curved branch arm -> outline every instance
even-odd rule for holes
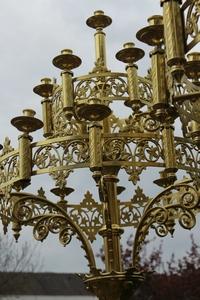
[[[146,205],[144,213],[145,213],[151,209],[155,204],[159,204],[161,201],[166,200],[170,201],[170,199],[172,200],[171,194],[172,196],[172,190],[174,190],[178,191],[179,189],[188,187],[188,184],[192,183],[193,181],[192,179],[188,179],[188,178],[173,184],[166,188],[150,201],[149,204]],[[189,185],[190,188],[193,188],[191,187],[193,186]]]
[[[38,240],[44,240],[47,236],[49,232],[55,233],[59,233],[59,239],[62,244],[66,245],[70,242],[73,235],[76,234],[78,239],[82,242],[82,247],[86,253],[86,257],[89,263],[88,265],[92,273],[96,269],[96,265],[94,255],[90,243],[85,235],[81,229],[69,216],[64,209],[46,199],[37,196],[31,195],[22,196],[22,197],[15,201],[13,208],[13,216],[16,222],[22,225],[28,225],[33,226],[33,231],[34,237]]]
[[[190,229],[195,226],[196,222],[195,214],[198,210],[200,201],[199,192],[194,186],[190,185],[191,181],[188,180],[184,182],[178,183],[172,186],[167,188],[153,199],[146,208],[138,226],[135,236],[133,250],[133,266],[138,268],[140,259],[139,254],[143,243],[145,239],[149,232],[149,229],[152,227],[160,237],[166,236],[169,232],[173,235],[175,223],[175,219],[178,219],[180,225],[185,229]]]

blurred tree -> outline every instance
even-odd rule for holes
[[[174,252],[171,256],[170,260],[166,262],[163,261],[163,257],[162,242],[158,248],[154,248],[148,256],[147,245],[152,241],[146,241],[141,254],[141,270],[144,270],[147,274],[146,278],[140,287],[128,298],[126,296],[126,300],[200,300],[200,246],[195,241],[191,234],[191,243],[189,251],[187,251],[184,257],[177,259],[176,260]],[[125,248],[122,248],[122,256],[124,264],[127,268],[131,266],[133,242],[132,235],[128,240]],[[103,248],[97,255],[97,256],[104,260]]]
[[[36,272],[41,270],[42,266],[42,261],[40,258],[37,247],[34,246],[25,242],[20,245],[20,246],[16,243],[14,239],[9,237],[7,235],[5,236],[0,236],[0,272]]]
[[[22,272],[25,277],[28,272],[36,272],[41,271],[42,267],[42,262],[37,248],[31,245],[26,242],[21,244],[20,246],[15,242],[14,238],[11,238],[7,236],[0,236],[0,299],[5,297],[4,296],[5,289],[11,285],[15,285],[14,276],[15,272]],[[10,299],[8,296],[6,299]],[[23,286],[22,289],[23,291]]]

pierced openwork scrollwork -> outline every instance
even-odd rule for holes
[[[1,221],[3,228],[4,234],[6,234],[8,230],[8,227],[10,223],[12,220],[12,212],[14,200],[15,199],[13,195],[12,197],[10,194],[11,190],[11,187],[8,191],[8,187],[5,192],[5,193],[0,192],[0,213]]]
[[[133,252],[133,262],[134,266],[139,266],[139,253],[143,243],[148,233],[150,228],[153,228],[160,237],[164,237],[169,233],[173,235],[176,219],[179,223],[184,229],[190,229],[194,227],[196,223],[196,213],[199,208],[200,198],[199,190],[193,183],[191,180],[185,179],[184,181],[175,183],[174,185],[167,188],[147,204],[144,213],[138,226],[136,231],[134,248]]]
[[[9,138],[7,137],[6,136],[3,144],[3,148],[1,153],[1,157],[2,156],[9,153],[13,151],[15,149],[11,146],[11,142]]]
[[[55,168],[74,165],[88,162],[89,158],[89,149],[88,142],[85,140],[73,139],[72,141],[68,140],[66,141],[64,140],[59,143],[53,143],[49,142],[49,145],[41,146],[37,146],[32,150],[35,150],[33,156],[33,167],[40,169],[50,168]]]
[[[200,92],[200,87],[190,81],[187,77],[186,75],[183,75],[181,79],[181,83],[174,83],[173,88],[173,94],[175,102],[179,100],[179,96],[180,98],[180,102],[182,102],[181,100],[185,94],[185,99],[182,100],[187,100],[187,98],[190,98],[192,101],[193,97],[195,99],[198,94],[196,94]]]
[[[139,223],[145,207],[148,203],[150,200],[150,198],[144,195],[143,190],[138,186],[136,189],[134,194],[132,198],[129,202],[121,202],[120,205],[120,214],[121,226],[123,227],[132,226],[136,228],[138,228],[137,227]]]
[[[88,191],[87,191],[83,200],[77,205],[69,205],[67,206],[68,212],[73,221],[78,224],[88,237],[88,238],[91,242],[95,240],[96,238],[95,236],[103,224],[102,215],[102,204],[101,204],[97,202],[92,198],[92,194]]]
[[[85,195],[84,199],[78,204],[71,205],[67,204],[67,210],[69,215],[74,222],[78,224],[88,237],[88,238],[92,243],[96,239],[96,235],[101,227],[103,226],[103,216],[102,214],[103,210],[102,203],[97,202],[93,199],[92,194],[88,191]],[[120,226],[123,227],[133,226],[136,227],[139,223],[142,213],[146,205],[150,200],[150,198],[144,195],[143,190],[140,188],[138,186],[131,200],[124,202],[119,202],[120,218],[121,222]]]
[[[103,99],[107,101],[118,100],[128,100],[128,94],[127,75],[124,73],[115,73],[108,72],[99,74],[97,73],[82,77],[75,78],[74,82],[75,88],[75,101],[85,100],[92,98],[99,98]],[[145,104],[149,104],[152,100],[152,89],[151,82],[147,79],[140,77],[139,76],[138,80],[140,95],[140,100]]]
[[[61,164],[61,159],[60,154],[56,146],[50,145],[48,146],[43,146],[37,149],[34,154],[33,159],[33,166],[35,166],[40,169],[48,168],[48,167],[52,166],[56,166],[60,164]]]
[[[163,159],[163,154],[161,145],[159,140],[153,139],[146,139],[148,138],[140,139],[133,139],[125,136],[120,138],[106,138],[103,147],[104,158],[105,164],[107,160],[108,161],[115,161],[115,163],[119,163],[125,170],[130,177],[129,180],[133,181],[135,185],[140,178],[140,175],[145,168],[146,168],[147,164],[153,166],[164,166]]]
[[[120,160],[118,161],[130,160],[132,156],[132,152],[130,147],[126,142],[126,140],[120,139],[116,139],[112,138],[114,139],[107,139],[104,144],[104,150],[105,156],[107,160]]]
[[[80,163],[87,162],[89,158],[89,146],[87,142],[86,141],[74,140],[64,147],[66,148],[65,149],[63,153],[63,160],[68,163],[66,164],[76,163]]]
[[[11,185],[17,178],[19,175],[19,155],[18,151],[11,151],[13,152],[9,153],[0,159],[0,184],[2,189],[7,186]]]
[[[125,138],[121,137],[121,138],[110,138],[105,139],[104,148],[105,158],[108,160],[126,161],[139,162],[145,162],[154,163],[162,160],[162,149],[158,141],[157,140],[149,139],[143,139],[145,140],[139,139]]]
[[[66,116],[64,112],[62,112],[57,116],[56,117],[54,123],[54,132],[53,136],[55,137],[60,136],[77,136],[82,134],[82,124],[77,122],[75,119],[73,119],[69,121],[66,118]]]
[[[52,120],[53,128],[52,137],[73,136],[78,136],[82,134],[83,134],[83,128],[85,125],[80,122],[77,122],[74,118],[69,121],[66,117],[66,115],[64,111],[63,110],[63,97],[62,88],[58,87],[52,97]]]
[[[75,233],[71,226],[69,226],[69,225],[65,218],[59,215],[48,215],[46,216],[40,217],[36,224],[35,225],[33,231],[34,238],[39,241],[42,241],[46,239],[49,233],[58,234],[59,234],[59,241],[65,246],[71,242],[72,237]]]
[[[146,161],[150,163],[151,162],[156,162],[162,159],[163,158],[162,149],[158,141],[152,139],[150,140],[140,140],[136,147],[135,152],[136,161],[138,160],[139,162]]]
[[[187,51],[191,50],[200,40],[200,26],[199,22],[200,18],[200,1],[198,0],[188,0],[183,4],[182,8],[184,16],[185,26],[185,32],[187,44]]]
[[[198,148],[188,141],[186,143],[186,140],[180,138],[176,138],[175,141],[176,159],[177,167],[180,169],[186,170],[189,174],[194,175],[195,173],[195,175],[199,174],[200,161],[199,158],[200,152]]]
[[[142,112],[140,113],[131,115],[126,119],[124,119],[124,123],[121,127],[121,130],[119,131],[126,132],[144,133],[147,132],[155,132],[159,130],[160,124],[159,122],[152,118],[148,112],[144,113]]]
[[[189,143],[185,143],[180,141],[179,143],[177,140],[176,144],[175,149],[176,147],[176,155],[177,165],[180,166],[187,168],[196,168],[197,166],[197,162],[195,156],[196,153],[195,152],[193,147]]]
[[[52,107],[53,119],[57,117],[57,114],[61,111],[62,111],[63,106],[63,102],[62,97],[63,99],[62,89],[63,88],[59,87],[55,90],[53,97],[52,98]]]
[[[152,92],[152,88],[151,81],[146,78],[143,78],[139,77],[138,83],[140,98],[141,102],[145,104],[150,105],[152,102],[153,97]]]
[[[109,124],[111,128],[111,132],[114,133],[125,132],[129,132],[130,134],[135,133],[140,133],[157,132],[160,126],[159,122],[152,118],[149,113],[145,113],[141,112],[141,113],[131,115],[127,118],[123,119],[121,119],[117,117],[113,114],[109,117]]]
[[[2,150],[0,156],[0,184],[2,189],[7,186],[8,186],[18,177],[19,173],[19,151],[14,149],[11,145],[11,142],[9,138],[7,136],[4,141]]]
[[[33,226],[33,231],[34,237],[38,240],[44,240],[50,232],[55,234],[59,234],[59,240],[64,246],[70,242],[73,235],[77,235],[77,238],[81,241],[82,247],[86,253],[86,257],[88,260],[90,269],[93,270],[95,267],[95,261],[93,253],[89,242],[87,238],[81,229],[70,217],[62,208],[44,198],[38,197],[31,195],[27,195],[20,198],[20,194],[17,201],[15,201],[13,209],[13,216],[15,221],[22,225],[28,225]]]
[[[185,74],[184,76],[182,76],[181,84],[174,84],[172,94],[173,99],[173,103],[179,114],[180,119],[183,126],[183,132],[186,137],[187,133],[187,127],[191,120],[191,116],[192,116],[192,120],[199,122],[200,109],[199,101],[198,101],[200,97],[200,90],[199,86],[196,85],[189,81]]]
[[[126,75],[121,73],[111,73],[107,72],[109,73],[104,73],[99,76],[98,75],[98,74],[87,76],[84,78],[77,78],[75,81],[75,100],[77,101],[82,99],[97,98],[101,98],[106,100],[119,99],[123,99],[128,96],[128,89],[126,80]]]

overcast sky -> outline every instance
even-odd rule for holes
[[[10,119],[20,114],[24,108],[34,108],[40,117],[40,98],[33,94],[32,89],[44,77],[55,77],[59,78],[60,71],[53,66],[51,62],[54,57],[59,54],[62,49],[68,48],[73,50],[73,52],[82,58],[82,66],[75,70],[75,75],[82,75],[88,72],[93,68],[94,58],[94,43],[93,38],[94,30],[86,26],[85,22],[88,17],[92,15],[95,10],[102,10],[113,19],[112,25],[106,29],[107,37],[107,45],[108,67],[113,70],[124,71],[124,65],[116,61],[115,56],[116,52],[121,49],[123,44],[130,41],[134,42],[140,47],[144,46],[136,41],[135,34],[140,28],[146,26],[148,17],[155,14],[160,14],[159,0],[142,0],[140,1],[128,0],[20,0],[0,0],[1,7],[0,12],[0,82],[1,85],[0,94],[1,113],[0,118],[0,138],[2,142],[6,135],[12,138],[14,145],[16,145],[18,132],[10,124]],[[46,258],[44,262],[44,270],[63,272],[77,272],[86,271],[86,262],[83,256],[83,252],[79,252],[79,243],[72,244],[64,249],[59,245],[56,237],[44,242],[41,248],[41,255]],[[140,62],[140,72],[145,73],[148,57],[148,51],[144,60]],[[32,240],[31,233],[24,232],[24,236],[30,241]],[[179,249],[183,248],[184,240],[175,245]],[[98,250],[99,244],[96,247]],[[85,189],[81,192],[84,193]]]
[[[124,70],[123,64],[116,61],[115,56],[116,52],[121,49],[124,43],[130,41],[136,41],[135,34],[139,28],[147,23],[146,21],[149,16],[160,13],[159,1],[151,0],[134,1],[130,0],[80,0],[76,1],[72,0],[1,0],[0,19],[0,28],[1,48],[0,67],[2,71],[0,75],[1,89],[1,128],[6,128],[6,132],[10,135],[16,131],[9,126],[9,121],[12,117],[20,114],[22,109],[29,107],[34,108],[39,114],[40,108],[40,101],[38,97],[32,93],[32,88],[39,82],[42,77],[47,76],[59,78],[59,70],[54,67],[51,62],[54,57],[63,49],[68,48],[73,49],[74,53],[81,57],[82,61],[82,66],[75,70],[75,75],[82,74],[89,71],[93,68],[94,58],[93,36],[94,30],[86,26],[85,22],[88,17],[92,15],[95,10],[101,9],[113,19],[112,25],[106,30],[107,36],[107,44],[108,64],[110,68],[115,69]],[[2,139],[5,134],[5,129],[0,135]],[[143,46],[139,42],[136,44]]]

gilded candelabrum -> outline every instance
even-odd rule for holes
[[[150,56],[151,64],[147,77],[139,77],[138,72],[137,61],[143,58],[144,51],[138,48],[131,42],[127,42],[116,55],[117,59],[125,64],[125,73],[112,72],[107,68],[106,57],[105,29],[113,21],[101,11],[97,11],[86,21],[87,25],[95,30],[94,34],[96,59],[93,70],[84,76],[74,77],[72,70],[80,66],[82,60],[70,50],[65,49],[53,59],[54,66],[61,70],[61,85],[48,78],[43,78],[33,91],[42,98],[41,102],[43,117],[42,121],[36,118],[33,110],[25,109],[22,116],[15,117],[10,121],[21,133],[18,139],[19,146],[16,150],[12,148],[10,141],[7,137],[1,149],[0,162],[1,218],[5,234],[11,223],[15,238],[18,239],[22,225],[32,225],[34,238],[40,241],[46,239],[49,233],[58,234],[61,243],[66,246],[75,235],[80,241],[88,261],[89,271],[83,279],[87,287],[101,300],[113,300],[126,299],[144,278],[144,274],[140,267],[140,249],[150,229],[162,237],[173,233],[178,222],[185,230],[195,227],[196,216],[199,211],[200,139],[200,107],[199,103],[200,93],[200,52],[190,52],[200,41],[199,19],[200,15],[200,0],[161,0],[163,15],[154,15],[148,19],[148,25],[137,32],[137,39],[151,46]],[[66,200],[74,190],[66,184],[73,171],[81,168],[89,168],[99,193],[98,199],[94,199],[90,191],[85,191],[85,197],[76,205]],[[59,198],[57,203],[47,199],[42,188],[34,195],[22,191],[30,184],[32,176],[48,173],[56,184],[50,191]],[[125,227],[132,227],[135,231],[132,267],[126,270],[122,263],[120,239]],[[151,184],[160,186],[161,192],[154,198],[148,197],[138,185],[139,178],[149,168],[160,169],[157,179]],[[133,197],[125,202],[119,200],[124,187],[118,185],[119,173],[122,169],[127,173],[129,181],[133,182]],[[97,234],[101,235],[105,256],[105,270],[97,269],[94,251],[91,246]],[[121,119],[112,112],[110,104],[120,100],[131,112],[127,118]],[[32,141],[31,132],[43,128],[44,140],[36,142]],[[182,131],[178,137],[174,134],[175,121],[179,118],[182,125]]]

